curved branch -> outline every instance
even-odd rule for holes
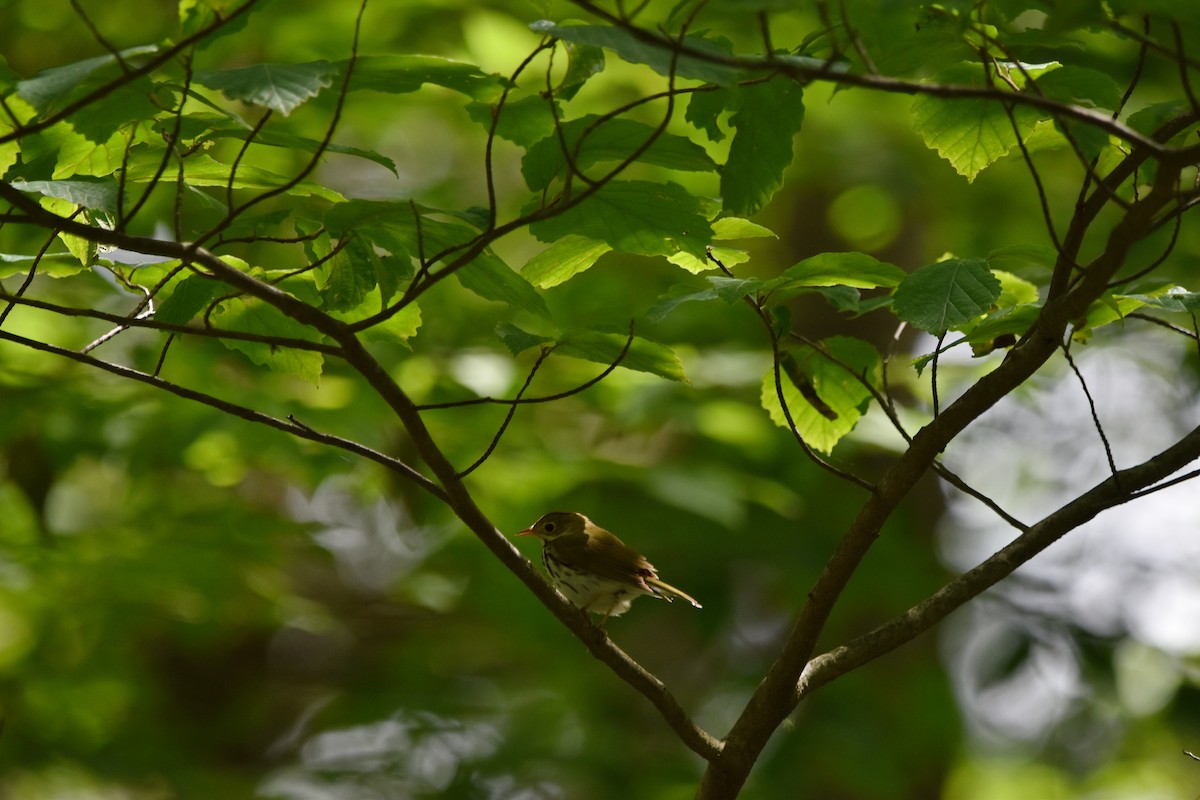
[[[535,596],[595,657],[651,702],[685,745],[707,760],[712,761],[722,753],[722,743],[695,723],[663,683],[612,642],[605,633],[592,623],[587,614],[569,603],[543,578],[537,570],[491,522],[477,505],[454,467],[432,437],[416,405],[349,330],[343,330],[337,338],[346,353],[346,359],[390,407],[407,430],[418,454],[445,490],[447,504],[458,517],[512,574],[516,576]]]
[[[1169,448],[1137,466],[1116,472],[1104,481],[1038,522],[1008,545],[968,572],[950,582],[928,598],[897,617],[848,643],[813,659],[809,662],[795,688],[795,698],[797,702],[825,684],[901,646],[934,626],[949,614],[1003,579],[1068,533],[1105,511],[1164,487],[1160,482],[1200,456],[1200,428],[1196,428]],[[1200,475],[1198,470],[1180,478],[1191,479]],[[1172,479],[1170,486],[1181,481]]]
[[[34,308],[68,317],[77,317],[107,322],[126,328],[140,328],[182,335],[189,335],[218,340],[247,341],[282,348],[315,352],[339,358],[342,354],[337,346],[313,341],[205,326],[201,327],[159,321],[147,316],[134,316],[120,315],[89,309],[61,305],[41,300],[23,297],[9,292],[0,284],[0,300],[10,304]]]
[[[62,357],[131,380],[149,385],[179,397],[209,406],[232,416],[280,430],[295,436],[348,451],[372,460],[405,477],[443,502],[447,502],[447,496],[441,487],[402,461],[351,440],[317,431],[292,419],[282,420],[272,416],[160,378],[137,370],[6,331],[0,329],[0,339],[32,349]]]
[[[69,104],[58,111],[36,122],[14,126],[14,130],[0,137],[0,144],[18,140],[24,137],[44,130],[68,118],[75,113],[91,105],[122,87],[150,74],[182,52],[187,50],[222,28],[230,24],[252,9],[261,0],[247,0],[241,5],[231,10],[228,14],[180,41],[148,61],[139,68],[124,71],[122,75]]]
[[[614,371],[620,364],[628,353],[634,338],[632,320],[629,333],[625,344],[615,360],[600,373],[587,381],[572,388],[555,394],[531,398],[516,397],[512,399],[506,399],[486,397],[419,405],[418,410],[433,410],[464,407],[483,404],[519,405],[551,402],[578,394],[595,385]]]
[[[795,688],[808,663],[833,608],[887,520],[944,449],[967,426],[1028,379],[1054,354],[1069,323],[1079,318],[1104,289],[1125,260],[1131,247],[1153,229],[1156,214],[1172,200],[1178,173],[1161,164],[1152,190],[1134,204],[1112,229],[1103,252],[1088,265],[1078,283],[1068,291],[1047,301],[1030,331],[1008,353],[999,366],[979,380],[914,436],[911,445],[876,485],[816,579],[780,653],[729,732],[721,759],[705,771],[698,797],[732,797],[739,790],[771,735],[792,711],[798,699]]]
[[[924,95],[946,98],[1002,100],[1028,106],[1087,123],[1155,155],[1170,153],[1172,149],[1099,111],[1054,100],[1034,94],[1002,91],[989,87],[914,81],[875,74],[862,74],[845,71],[844,65],[828,62],[820,66],[784,56],[762,57],[730,56],[693,48],[664,35],[634,26],[602,8],[590,0],[569,0],[572,4],[622,29],[639,41],[703,61],[749,71],[771,70],[783,73],[799,81],[827,81],[842,86],[852,86],[899,94]]]

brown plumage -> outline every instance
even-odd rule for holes
[[[574,512],[550,512],[517,535],[533,535],[542,541],[544,566],[553,583],[573,604],[587,611],[603,615],[600,625],[610,616],[617,616],[628,610],[633,600],[642,595],[650,595],[670,601],[677,597],[685,600],[697,608],[701,608],[700,603],[683,591],[659,579],[656,568],[642,556],[610,532],[598,526],[585,516]]]

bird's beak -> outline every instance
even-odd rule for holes
[[[527,528],[516,533],[517,536],[534,535],[534,530],[531,528]]]

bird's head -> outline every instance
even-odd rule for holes
[[[556,511],[545,514],[530,527],[521,531],[516,535],[532,535],[544,541],[553,541],[563,536],[583,532],[589,521],[584,515],[578,513]]]

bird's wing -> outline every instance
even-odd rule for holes
[[[601,538],[588,536],[585,531],[561,537],[555,544],[563,560],[576,564],[586,563],[591,571],[602,577],[636,586],[649,593],[655,593],[646,582],[647,578],[654,578],[657,574],[655,568],[642,556],[622,542],[615,536]]]

